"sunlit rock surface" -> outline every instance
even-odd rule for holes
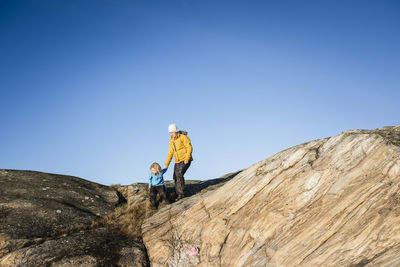
[[[142,227],[143,239],[152,266],[365,266],[400,266],[400,126],[380,128],[376,130],[351,130],[330,138],[313,141],[290,148],[253,165],[240,173],[220,188],[184,199],[175,204],[166,207],[145,221]],[[193,255],[189,252],[195,248],[199,249],[198,255]]]

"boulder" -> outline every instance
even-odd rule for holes
[[[143,223],[142,228],[143,239],[152,266],[362,266],[366,265],[393,266],[400,265],[400,126],[371,130],[351,130],[332,137],[305,143],[285,150],[247,168],[217,189],[192,196],[172,205],[166,206]]]
[[[0,266],[133,266],[148,266],[145,250],[140,239],[132,239],[109,230],[102,224],[93,224],[112,212],[121,203],[122,199],[119,193],[114,189],[76,177],[29,171],[5,170],[0,170]]]

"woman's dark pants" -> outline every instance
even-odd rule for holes
[[[176,193],[178,196],[178,198],[183,198],[184,196],[185,190],[185,186],[184,175],[188,168],[190,167],[191,162],[190,160],[188,164],[185,164],[182,160],[182,162],[175,164],[174,169],[174,173],[173,177],[175,184],[175,189]]]

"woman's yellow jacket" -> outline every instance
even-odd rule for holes
[[[169,147],[167,159],[165,165],[167,168],[171,162],[173,155],[175,159],[175,164],[186,160],[189,161],[193,160],[192,155],[192,146],[190,140],[190,138],[184,134],[180,133],[178,137],[175,139],[171,138],[169,143]]]

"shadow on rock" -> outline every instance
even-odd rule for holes
[[[221,186],[233,178],[241,172],[241,170],[236,172],[228,174],[222,177],[204,181],[194,180],[186,180],[185,183],[185,197],[189,197],[201,192],[202,191],[206,191],[213,190]],[[172,203],[176,198],[177,196],[175,191],[174,182],[172,181],[166,181],[166,186],[167,194]]]

